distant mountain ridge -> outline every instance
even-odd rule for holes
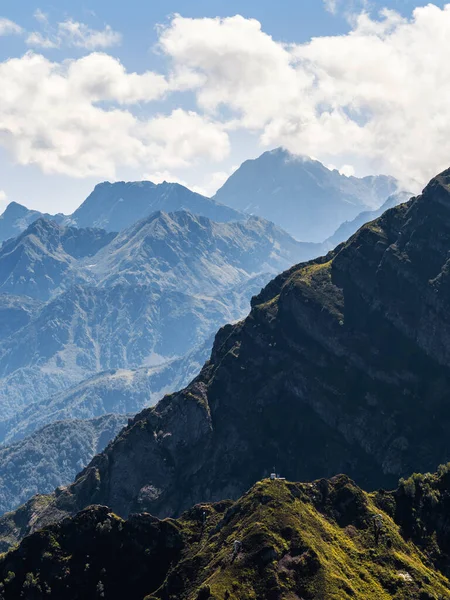
[[[157,184],[147,181],[104,183],[97,184],[93,191],[72,215],[52,215],[29,209],[15,202],[11,202],[0,217],[0,243],[17,236],[25,230],[35,221],[41,218],[51,220],[58,224],[69,225],[84,229],[89,228],[103,229],[109,232],[118,232],[158,211],[170,212],[183,211],[206,217],[218,222],[226,222],[246,219],[244,214],[234,209],[194,192],[179,184],[165,182]]]
[[[149,181],[131,182],[100,183],[72,215],[47,215],[12,202],[0,218],[0,243],[19,234],[40,217],[49,218],[60,224],[71,225],[83,228],[98,228],[118,232],[157,211],[174,212],[182,210],[220,222],[244,220],[246,215],[251,214],[270,220],[301,241],[322,243],[334,233],[343,222],[350,221],[363,211],[379,209],[386,199],[397,191],[398,184],[395,179],[383,175],[360,178],[341,175],[337,170],[330,170],[318,161],[292,154],[280,148],[262,154],[255,160],[245,161],[216,193],[213,198],[207,198],[179,184],[166,182],[155,184]]]
[[[228,179],[213,197],[217,201],[249,214],[256,214],[273,222],[299,240],[319,243],[331,236],[342,223],[353,219],[364,210],[378,209],[388,197],[397,191],[398,183],[394,178],[381,175],[361,178],[343,176],[336,170],[330,170],[318,161],[306,157],[296,156],[281,148],[266,152],[256,159],[245,161]]]
[[[113,183],[105,182],[97,185],[94,190],[76,211],[69,218],[72,223],[79,227],[99,227],[108,231],[120,231],[158,211],[170,212],[187,211],[193,214],[204,216],[218,222],[225,222],[244,218],[241,212],[194,192],[179,184],[165,182],[157,184],[147,181],[139,182],[119,182]]]

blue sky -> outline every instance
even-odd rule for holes
[[[450,111],[433,96],[448,92],[448,51],[444,42],[450,31],[450,12],[441,1],[428,6],[407,0],[379,2],[301,0],[272,2],[248,0],[244,2],[209,0],[111,3],[107,1],[38,3],[27,0],[3,0],[0,11],[0,85],[12,93],[0,102],[0,208],[12,200],[49,211],[72,212],[97,182],[107,179],[174,179],[209,194],[245,159],[281,144],[294,153],[311,155],[350,175],[389,171],[409,187],[420,186],[435,172],[450,163],[450,149],[447,145]],[[424,63],[424,47],[430,63]]]

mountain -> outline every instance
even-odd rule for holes
[[[367,494],[344,475],[305,484],[266,479],[259,482],[238,500],[198,505],[184,513],[178,520],[160,520],[146,513],[133,515],[124,521],[104,506],[92,506],[75,517],[50,526],[25,538],[19,547],[0,557],[0,576],[3,598],[7,600],[19,598],[79,599],[180,600],[351,600],[448,600],[450,596],[450,534],[448,528],[448,512],[450,508],[450,481],[448,465],[434,475],[421,475],[402,482],[396,491]],[[39,496],[35,501],[45,504],[45,499]]]
[[[112,231],[120,231],[158,211],[171,212],[186,211],[203,216],[215,221],[224,222],[242,219],[243,215],[237,211],[216,201],[196,193],[179,184],[164,182],[158,185],[148,181],[139,182],[118,182],[114,183],[106,182],[97,185],[94,190],[75,212],[70,217],[70,221],[78,227],[96,227]]]
[[[94,229],[86,230],[62,226],[41,219],[32,224],[21,236],[4,244],[0,252],[0,276],[13,292],[28,293],[40,298],[51,297],[16,334],[0,339],[0,403],[2,407],[2,421],[8,421],[29,404],[43,401],[105,370],[135,368],[155,365],[185,355],[200,344],[223,324],[240,318],[246,313],[250,297],[261,290],[272,274],[300,260],[315,254],[316,245],[298,243],[286,233],[265,220],[252,217],[241,223],[215,223],[206,218],[182,212],[168,214],[157,212],[117,235]],[[20,255],[20,260],[13,261],[10,257]],[[17,307],[23,302],[16,299]]]
[[[127,417],[123,415],[108,415],[90,420],[67,420],[50,424],[35,432],[32,436],[6,447],[0,447],[0,514],[10,511],[37,493],[47,493],[60,485],[69,483],[75,476],[98,452],[102,451],[107,444],[127,423]]]
[[[73,214],[68,216],[61,214],[52,215],[29,209],[15,202],[11,202],[0,217],[0,243],[17,236],[39,219],[44,218],[62,225],[72,225],[82,229],[89,228],[105,229],[109,232],[116,232],[126,228],[157,211],[173,212],[178,211],[187,211],[220,222],[225,222],[244,219],[244,215],[238,211],[192,191],[182,185],[164,182],[158,185],[148,181],[139,182],[105,182],[97,185],[88,197]]]
[[[88,279],[78,264],[79,259],[94,255],[114,238],[116,234],[109,234],[102,230],[92,229],[80,229],[73,227],[63,227],[50,220],[40,218],[35,221],[19,236],[5,242],[0,249],[0,292],[28,296],[41,300],[47,300],[57,292]]]
[[[330,170],[319,162],[308,158],[295,156],[282,149],[278,149],[266,152],[257,159],[244,162],[216,193],[213,199],[217,201],[249,214],[256,214],[273,222],[299,240],[319,243],[330,237],[343,222],[353,219],[364,210],[378,209],[397,189],[396,179],[380,175],[360,178],[343,176],[336,170]]]
[[[52,219],[60,224],[64,219],[64,215],[60,214],[56,215],[51,215],[34,210],[29,209],[15,202],[11,202],[0,217],[0,243],[6,240],[17,236],[36,220],[40,218]]]
[[[379,209],[371,211],[363,211],[353,220],[342,223],[332,236],[327,239],[324,243],[324,248],[328,249],[333,249],[339,244],[345,241],[357,231],[361,227],[365,224],[379,217],[387,210],[407,201],[411,198],[412,194],[405,192],[399,192],[389,197]]]
[[[47,424],[57,421],[83,419],[90,419],[109,414],[135,414],[147,406],[152,406],[165,394],[185,386],[197,375],[205,361],[209,358],[213,341],[212,335],[201,345],[193,349],[184,356],[153,367],[143,367],[136,369],[115,369],[99,373],[67,390],[31,404],[7,420],[0,422],[0,441],[10,444],[27,436]]]
[[[421,195],[384,213],[380,218],[364,226],[350,240],[325,257],[297,265],[273,280],[252,302],[251,314],[243,321],[223,328],[217,334],[211,356],[198,377],[185,389],[162,399],[155,407],[142,411],[105,451],[96,457],[71,486],[49,499],[40,516],[33,515],[35,526],[77,512],[91,503],[105,504],[124,518],[132,512],[146,511],[158,516],[175,516],[196,502],[214,501],[227,497],[236,498],[275,465],[290,480],[309,480],[345,471],[366,489],[393,486],[398,478],[417,470],[427,472],[450,458],[450,421],[449,286],[448,253],[450,242],[450,170],[433,179]]]
[[[175,213],[156,212],[146,219],[139,221],[121,233],[107,246],[97,254],[90,269],[103,287],[125,282],[151,286],[155,289],[173,289],[187,291],[192,294],[212,295],[242,283],[252,276],[262,272],[272,273],[280,271],[280,266],[292,263],[294,257],[302,256],[313,257],[319,249],[318,245],[298,242],[285,232],[271,223],[258,217],[250,217],[245,222],[217,223],[207,218],[180,211]]]

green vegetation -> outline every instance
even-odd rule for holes
[[[432,532],[425,507],[431,502],[437,514],[446,510],[450,487],[450,467],[442,467],[436,475],[416,475],[400,484],[397,491],[366,494],[344,475],[308,484],[266,479],[258,483],[238,501],[197,505],[177,520],[159,520],[146,514],[136,515],[125,521],[104,507],[91,507],[73,518],[51,526],[25,539],[19,548],[0,557],[0,598],[92,598],[166,600],[450,600],[450,584],[445,564],[450,538],[437,523]],[[414,522],[420,532],[425,527],[428,537],[413,537],[407,529]],[[434,554],[430,550],[428,536],[434,540]],[[422,511],[418,511],[420,495]]]

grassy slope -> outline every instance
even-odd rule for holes
[[[403,483],[396,494],[383,493],[367,494],[343,475],[309,484],[262,480],[236,502],[198,505],[176,520],[158,520],[148,515],[139,515],[124,521],[104,508],[89,508],[74,518],[49,527],[26,538],[19,547],[0,558],[0,598],[66,598],[123,598],[155,600],[345,600],[427,600],[450,599],[450,581],[433,567],[433,555],[424,544],[422,550],[404,535],[394,520],[405,496],[411,500],[411,484]],[[382,524],[378,545],[375,541],[374,518],[377,514]],[[243,545],[236,556],[232,545],[236,539]],[[436,477],[430,486],[434,488],[441,486],[443,477]],[[408,520],[413,513],[403,505],[404,519]],[[417,501],[414,514],[420,519]],[[448,497],[448,490],[439,492]]]

